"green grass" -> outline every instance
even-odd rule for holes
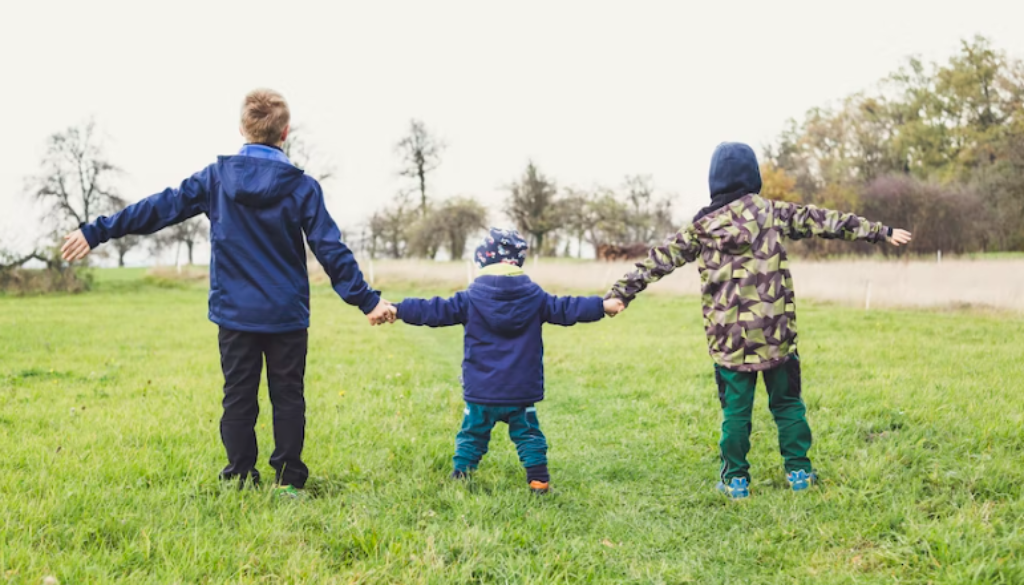
[[[803,303],[800,307],[805,395],[816,442],[811,454],[824,480],[819,489],[798,496],[787,491],[763,390],[758,396],[751,458],[754,475],[751,501],[733,504],[713,493],[720,414],[696,298],[644,297],[620,318],[596,324],[546,329],[548,387],[538,415],[550,442],[554,492],[540,499],[529,494],[512,445],[500,428],[476,478],[466,486],[445,481],[462,408],[457,380],[462,331],[395,326],[374,329],[324,287],[315,289],[307,380],[309,420],[306,454],[313,498],[300,504],[275,501],[268,490],[236,492],[215,481],[225,461],[218,435],[220,380],[215,327],[206,321],[205,292],[199,287],[160,287],[100,270],[95,291],[84,295],[0,299],[0,582],[38,584],[49,574],[66,583],[1024,583],[1024,402],[1022,398],[1024,322],[1020,316],[972,312],[862,311]],[[265,392],[259,429],[264,474],[272,436]]]

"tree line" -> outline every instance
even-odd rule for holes
[[[1024,63],[993,47],[985,36],[962,40],[959,50],[945,62],[927,64],[915,57],[871,88],[846,97],[832,105],[813,108],[800,119],[789,120],[785,129],[764,151],[762,173],[765,197],[851,210],[914,231],[916,252],[1024,251]],[[657,191],[650,175],[629,175],[618,186],[564,187],[530,161],[518,176],[504,187],[499,212],[528,238],[535,255],[582,256],[589,246],[602,258],[632,257],[676,230],[672,198]],[[409,182],[386,205],[374,212],[359,232],[346,234],[348,242],[373,257],[464,258],[469,241],[494,221],[504,223],[473,195],[443,197],[434,192],[430,181],[443,160],[446,145],[419,120],[413,120],[395,145],[399,175]],[[27,179],[26,192],[46,208],[46,228],[53,237],[98,215],[112,213],[128,203],[114,186],[122,170],[108,158],[94,121],[49,135],[38,173]],[[207,219],[199,217],[150,237],[123,237],[108,248],[122,267],[128,252],[143,248],[156,255],[172,247],[192,262],[194,250],[208,235]],[[322,181],[331,177],[334,167],[320,158],[301,129],[294,129],[283,149],[294,162]],[[870,247],[836,247],[832,241],[802,241],[804,254],[831,255],[853,250],[867,253]],[[8,269],[23,257],[0,249],[0,269]],[[54,259],[51,249],[44,247],[21,256]]]
[[[537,255],[582,255],[585,245],[603,247],[653,243],[673,230],[671,199],[656,195],[651,176],[628,176],[619,188],[562,189],[530,161],[520,177],[508,184],[500,211],[529,239]],[[442,251],[455,261],[464,257],[469,240],[485,230],[491,221],[499,220],[475,197],[467,195],[439,198],[432,192],[429,179],[440,165],[446,145],[419,120],[411,120],[407,134],[396,143],[395,149],[400,165],[397,175],[409,179],[410,185],[369,218],[361,233],[346,233],[351,244],[373,257],[436,259]],[[48,241],[56,242],[61,234],[100,215],[114,213],[129,203],[114,186],[124,171],[108,158],[98,126],[91,120],[48,136],[39,172],[26,180],[26,193],[44,207]],[[112,241],[106,250],[121,267],[132,250],[143,250],[157,257],[172,249],[193,264],[195,248],[209,237],[208,221],[202,215],[150,236],[130,236]],[[320,158],[301,129],[293,129],[283,149],[292,161],[322,182],[333,175],[334,167]],[[0,267],[19,264],[30,258],[51,258],[53,248],[45,246],[22,257],[0,253]]]
[[[674,231],[671,197],[656,194],[652,178],[644,175],[627,176],[620,187],[560,188],[554,179],[546,175],[531,160],[519,176],[505,187],[501,211],[516,228],[527,237],[534,254],[548,256],[582,256],[585,246],[589,245],[599,252],[609,248],[645,247]],[[372,215],[362,239],[362,247],[373,257],[401,258],[410,257],[433,259],[443,250],[455,261],[464,258],[467,243],[474,234],[485,229],[491,218],[487,208],[473,196],[461,196],[438,201],[428,191],[430,174],[440,166],[445,145],[418,120],[412,120],[407,134],[395,147],[402,164],[399,174],[412,180],[411,187],[398,193],[393,200]]]
[[[850,95],[833,106],[813,108],[800,120],[793,120],[765,153],[764,190],[773,197],[856,211],[910,229],[915,235],[914,252],[944,252],[1024,251],[1024,63],[993,47],[990,39],[980,36],[962,41],[958,51],[945,62],[927,64],[918,58],[909,58],[899,69],[869,89]],[[842,248],[826,241],[803,242],[806,253],[827,255],[841,253]]]

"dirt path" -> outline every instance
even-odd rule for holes
[[[890,307],[943,307],[973,305],[1024,311],[1024,260],[945,260],[941,263],[920,261],[908,262],[865,260],[850,260],[822,262],[794,259],[791,265],[798,297],[843,303],[855,306]],[[633,267],[628,263],[581,263],[557,261],[529,261],[526,272],[543,286],[561,289],[606,291],[611,283]],[[467,263],[441,263],[421,261],[378,261],[373,264],[374,277],[381,283],[416,283],[421,285],[464,286],[473,273]],[[650,288],[652,294],[699,294],[699,281],[696,267],[685,267]],[[366,270],[370,266],[365,260],[361,262]]]

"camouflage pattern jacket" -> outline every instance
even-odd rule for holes
[[[765,199],[752,193],[685,226],[663,245],[651,250],[647,259],[636,264],[637,270],[626,275],[613,286],[607,297],[619,298],[627,303],[648,286],[688,262],[698,262],[701,281],[703,312],[710,354],[717,364],[731,370],[751,372],[772,369],[782,364],[797,352],[797,330],[793,286],[783,239],[795,240],[815,236],[829,239],[862,240],[874,243],[884,241],[890,230],[882,224],[870,222],[853,214]]]

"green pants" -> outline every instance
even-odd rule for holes
[[[508,426],[510,439],[514,442],[521,462],[527,468],[546,464],[547,443],[544,435],[541,431],[534,406],[506,406],[484,405],[467,402],[461,429],[457,435],[454,462],[455,470],[466,472],[475,469],[488,449],[491,431],[498,422],[505,422]]]
[[[811,463],[807,455],[812,443],[811,431],[806,419],[806,408],[801,398],[800,362],[798,356],[793,355],[786,363],[773,369],[762,372],[769,397],[769,407],[777,426],[780,450],[787,472],[800,470],[811,473]],[[740,372],[727,369],[716,365],[716,380],[723,413],[722,435],[720,445],[721,464],[721,480],[726,483],[737,477],[750,479],[747,457],[750,447],[751,424],[757,372]]]

